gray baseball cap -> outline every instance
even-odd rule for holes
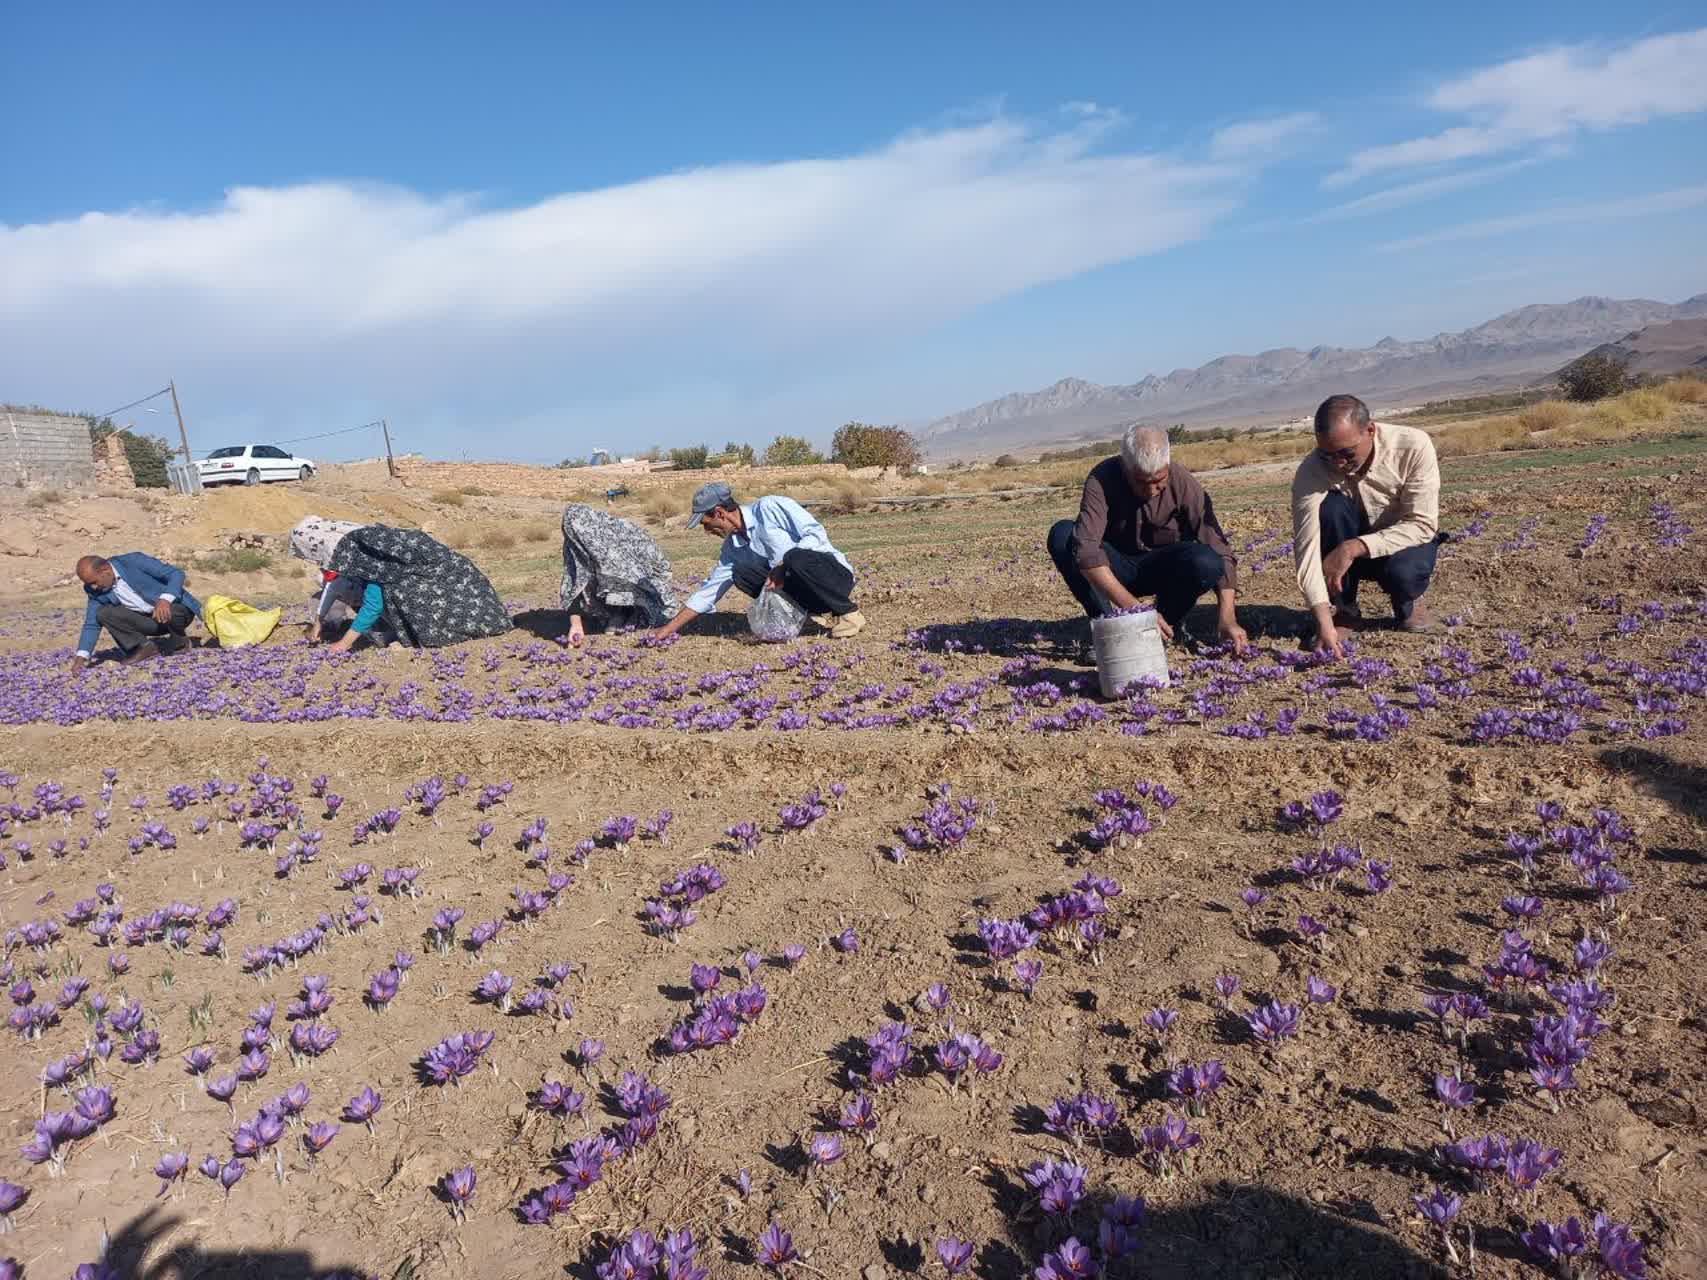
[[[685,525],[690,528],[699,526],[704,516],[716,507],[734,502],[732,488],[725,482],[711,482],[699,487],[693,498],[691,514]]]

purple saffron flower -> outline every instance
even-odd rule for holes
[[[1093,1280],[1099,1273],[1099,1267],[1090,1249],[1073,1236],[1069,1236],[1056,1250],[1044,1254],[1040,1265],[1034,1272],[1035,1280]]]
[[[304,1146],[311,1157],[317,1155],[326,1149],[336,1137],[340,1127],[334,1122],[320,1122],[311,1126],[303,1135]]]
[[[580,1041],[577,1052],[577,1057],[583,1069],[591,1066],[599,1061],[603,1057],[605,1050],[605,1045],[602,1040],[587,1038]]]
[[[856,931],[851,927],[847,927],[832,940],[832,945],[839,951],[845,954],[856,954],[860,948],[860,941]]]
[[[161,1179],[161,1185],[156,1197],[163,1196],[170,1190],[173,1183],[183,1178],[187,1173],[189,1165],[189,1156],[187,1152],[169,1152],[161,1157],[154,1169],[154,1174]]]
[[[974,1256],[975,1248],[974,1243],[951,1237],[936,1240],[934,1247],[936,1255],[947,1276],[954,1277],[962,1275],[970,1265]]]
[[[791,969],[797,966],[805,957],[807,950],[805,946],[798,944],[789,944],[784,947],[782,954],[785,964]]]
[[[1588,1251],[1588,1241],[1581,1222],[1576,1217],[1570,1217],[1561,1226],[1539,1221],[1521,1235],[1523,1242],[1536,1256],[1550,1261],[1564,1274],[1574,1274],[1576,1261]]]
[[[1307,977],[1306,988],[1307,1000],[1312,1004],[1323,1004],[1333,1002],[1337,996],[1337,989],[1314,974]]]
[[[1437,1075],[1434,1079],[1434,1090],[1436,1098],[1447,1107],[1455,1109],[1465,1109],[1475,1105],[1477,1099],[1474,1087],[1470,1082],[1461,1080],[1455,1076]]]
[[[234,1158],[221,1165],[217,1175],[218,1180],[228,1197],[231,1190],[242,1178],[246,1171],[246,1167],[241,1160]]]
[[[822,1168],[838,1162],[843,1158],[844,1150],[842,1140],[839,1135],[832,1133],[820,1133],[813,1137],[809,1146],[809,1154],[815,1166]]]
[[[8,1218],[26,1202],[30,1194],[29,1189],[0,1178],[0,1219]]]
[[[1300,1025],[1300,1010],[1298,1006],[1283,1004],[1276,1000],[1246,1016],[1246,1021],[1255,1039],[1264,1045],[1275,1045],[1296,1035]]]
[[[771,1222],[761,1234],[758,1244],[758,1261],[764,1267],[779,1271],[786,1264],[797,1260],[798,1256],[790,1233],[782,1229],[776,1222]]]
[[[441,1184],[444,1193],[452,1208],[453,1214],[459,1222],[463,1219],[466,1206],[474,1195],[477,1181],[475,1171],[472,1165],[467,1165],[447,1173],[443,1178]]]
[[[1020,991],[1028,996],[1032,994],[1043,973],[1043,965],[1040,960],[1028,958],[1014,961],[1013,972],[1014,984]]]

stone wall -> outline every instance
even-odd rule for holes
[[[636,494],[689,488],[718,479],[730,484],[741,499],[813,480],[839,480],[849,478],[851,473],[839,463],[797,467],[745,467],[690,471],[657,471],[641,474],[623,466],[562,469],[503,463],[441,463],[398,459],[398,472],[409,488],[439,491],[476,488],[494,496],[511,495],[558,499],[599,495],[619,485]]]
[[[96,471],[92,455],[88,422],[84,418],[31,410],[0,408],[0,484],[32,489],[63,489],[94,490],[96,483]]]
[[[107,436],[93,446],[94,466],[97,483],[102,490],[132,490],[136,488],[135,478],[120,434],[115,433]]]

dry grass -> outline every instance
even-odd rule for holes
[[[500,526],[486,530],[479,539],[479,546],[486,550],[505,551],[513,549],[518,544],[518,538],[511,530]]]
[[[466,502],[466,495],[460,490],[437,490],[431,496],[431,501],[437,504],[457,508],[464,506]]]
[[[1694,375],[1684,375],[1672,379],[1661,385],[1658,389],[1661,394],[1676,403],[1683,404],[1697,404],[1707,402],[1707,380]]]
[[[30,508],[41,509],[60,504],[67,500],[64,492],[57,490],[42,490],[31,494],[25,504]]]
[[[1520,450],[1540,447],[1540,442],[1532,439],[1530,431],[1522,424],[1521,415],[1500,417],[1442,428],[1433,433],[1437,457],[1457,457],[1490,452]]]
[[[488,497],[493,495],[489,491],[479,486],[466,485],[460,487],[458,492],[467,497]]]
[[[548,523],[531,523],[523,527],[520,535],[523,540],[530,543],[548,541],[558,533],[558,528]]]
[[[660,523],[666,522],[674,516],[685,512],[690,504],[679,500],[675,494],[669,491],[658,491],[646,498],[641,505],[641,511],[648,518]]]
[[[1523,410],[1516,415],[1518,422],[1530,432],[1552,430],[1563,426],[1574,419],[1578,410],[1564,401],[1551,399],[1542,401]]]

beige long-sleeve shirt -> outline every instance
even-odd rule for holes
[[[1314,450],[1304,458],[1295,472],[1292,491],[1295,559],[1298,585],[1311,608],[1329,603],[1330,598],[1322,567],[1320,509],[1323,498],[1330,492],[1340,492],[1360,505],[1369,531],[1359,535],[1375,559],[1433,540],[1438,530],[1440,471],[1431,436],[1417,428],[1376,422],[1374,450],[1366,467],[1360,474],[1345,477],[1332,469]]]

